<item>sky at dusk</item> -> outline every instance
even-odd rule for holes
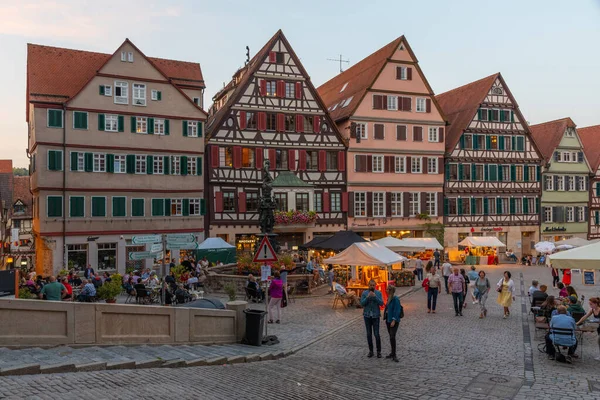
[[[260,0],[168,1],[36,1],[0,0],[0,88],[0,159],[13,159],[16,167],[27,167],[27,126],[25,119],[26,77],[26,43],[33,43],[107,53],[112,53],[127,37],[148,56],[197,62],[201,65],[206,84],[205,109],[212,103],[211,98],[244,62],[246,44],[253,55],[281,27],[317,87],[339,73],[339,64],[326,59],[342,56],[352,65],[401,35],[405,35],[434,91],[438,94],[497,72],[501,72],[527,120],[532,124],[570,116],[579,127],[600,124],[600,46],[600,0],[508,0],[497,2],[463,0],[415,1]]]

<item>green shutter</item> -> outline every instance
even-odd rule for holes
[[[476,181],[476,164],[472,163],[474,164],[471,164],[471,179],[472,181]]]
[[[98,114],[98,130],[100,131],[104,131],[105,129],[105,115],[103,114]]]
[[[198,137],[201,138],[203,134],[203,122],[198,121],[197,123],[197,127]]]
[[[503,167],[502,165],[498,165],[498,181],[502,181],[504,180],[503,171]]]
[[[144,205],[144,199],[132,199],[132,205],[131,216],[134,217],[138,217],[142,216],[142,218],[145,214]]]
[[[71,196],[69,199],[69,216],[72,217],[83,217],[85,216],[84,211],[84,204],[85,198],[82,196]]]
[[[540,210],[540,199],[539,197],[535,199],[535,206],[536,208],[535,213],[538,214],[539,214]]]
[[[189,207],[190,203],[189,199],[183,199],[182,202],[182,215],[185,216],[189,216]]]
[[[486,149],[491,149],[491,136],[489,135],[484,136],[486,137]]]
[[[450,181],[450,166],[449,164],[445,171],[445,177],[446,181]]]
[[[167,198],[165,199],[164,200],[164,215],[166,216],[170,216],[171,214],[171,199]]]
[[[516,198],[511,197],[510,200],[510,214],[513,215],[514,215],[516,210],[515,203]]]
[[[105,86],[103,85],[99,85],[99,94],[101,95],[105,95]]]
[[[519,136],[515,139],[517,139],[517,151],[524,151],[524,138],[523,136]]]
[[[200,199],[200,215],[202,215],[202,216],[206,214],[206,204],[205,199]]]
[[[476,150],[478,149],[478,135],[474,134],[472,136],[472,148]]]
[[[76,152],[71,152],[70,159],[70,170],[73,171],[77,171],[78,169],[78,153]]]
[[[457,215],[462,215],[462,198],[458,198],[457,201]]]
[[[462,164],[458,164],[458,181],[462,181],[464,178],[463,164],[461,163]]]
[[[188,121],[184,120],[182,122],[182,133],[184,137],[187,137],[188,135]]]
[[[484,197],[483,200],[483,211],[484,215],[488,215],[489,211],[488,197]]]
[[[153,216],[164,216],[164,200],[162,199],[152,199],[152,204],[151,202],[152,207],[151,214]]]
[[[491,109],[486,110],[488,111],[488,121],[492,121],[493,115],[493,110]]]
[[[444,198],[444,215],[448,215],[449,213],[449,200],[448,198]],[[202,199],[201,202],[203,201]]]
[[[595,211],[595,225],[600,225],[600,211]]]
[[[74,129],[83,129],[87,130],[88,128],[88,114],[85,112],[80,112],[77,111],[73,112],[74,125]]]
[[[511,122],[515,123],[513,122],[515,122],[514,115],[514,111],[511,111]]]
[[[170,173],[170,156],[164,156],[163,163],[163,170],[165,175],[169,175]]]
[[[464,149],[465,147],[465,139],[464,135],[465,134],[461,135],[460,140],[460,149]]]
[[[147,133],[150,134],[154,134],[154,118],[147,118]]]
[[[505,149],[504,144],[504,136],[498,136],[498,146],[499,150],[503,151]]]
[[[524,182],[528,182],[529,180],[529,165],[524,165],[523,168],[523,180]]]
[[[114,155],[112,154],[107,154],[106,168],[107,172],[112,173],[114,173]]]
[[[48,196],[47,199],[47,216],[50,217],[62,217],[62,210],[63,206],[62,205],[62,196]]]
[[[92,197],[92,217],[105,217],[106,215],[106,199],[103,197]]]
[[[537,182],[541,182],[541,168],[538,164],[538,166],[536,166],[536,180]]]
[[[600,197],[600,182],[597,182],[596,185],[596,190],[595,192],[597,197]]]
[[[126,215],[126,198],[124,197],[112,197],[112,216],[115,217],[125,217]]]
[[[516,166],[513,164],[512,164],[510,169],[511,173],[510,180],[511,182],[515,182],[516,180]]]
[[[167,119],[165,119],[164,124],[164,129],[165,135],[170,135],[170,121]]]
[[[181,175],[185,176],[186,175],[188,174],[188,162],[187,164],[188,157],[186,156],[181,156],[180,159]]]
[[[489,169],[487,164],[484,164],[484,181],[489,181]]]
[[[501,215],[502,213],[502,199],[498,197],[497,199],[496,197],[496,214]]]
[[[497,171],[498,166],[494,164],[490,164],[488,167],[489,181],[496,181],[498,180],[498,176]]]
[[[153,174],[153,156],[151,155],[147,155],[146,164],[146,168],[147,174]]]
[[[135,173],[135,155],[127,155],[126,158],[126,172],[131,174]]]
[[[161,101],[162,97],[162,95],[161,91],[157,91],[157,100],[160,101]]]
[[[124,116],[120,115],[118,117],[118,132],[124,132]]]
[[[54,154],[56,152],[53,150],[49,150],[47,154],[48,154],[48,161],[47,159],[48,170],[55,171],[53,170],[57,170],[56,163],[56,158]]]
[[[197,175],[200,176],[202,175],[202,157],[198,157],[196,158],[197,170]]]
[[[512,136],[511,141],[512,141],[512,145],[511,147],[512,151],[516,151],[517,149],[517,145],[516,136]]]
[[[479,109],[477,111],[478,120],[481,121],[482,119],[482,111],[483,110]]]
[[[84,163],[85,165],[84,170],[87,172],[93,172],[93,153],[85,153],[84,158]]]
[[[527,214],[529,213],[528,204],[527,198],[523,197],[522,200],[522,204],[523,214]]]
[[[471,211],[471,215],[475,215],[476,213],[476,199],[473,197],[471,197],[470,201]]]
[[[57,170],[62,171],[63,169],[63,151],[56,151],[55,154],[55,158],[56,162]]]
[[[49,109],[48,112],[48,127],[61,128],[63,127],[63,111],[61,110],[57,110]]]
[[[131,116],[130,119],[130,129],[131,133],[136,133],[136,118],[135,116]]]

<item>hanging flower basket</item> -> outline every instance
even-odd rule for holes
[[[314,224],[318,218],[317,212],[313,211],[304,212],[302,211],[293,210],[289,211],[278,211],[274,213],[275,221],[275,225],[307,225]]]

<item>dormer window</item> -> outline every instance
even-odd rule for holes
[[[18,200],[13,206],[13,213],[16,214],[24,214],[25,212],[26,207],[25,206],[21,201],[22,200]]]

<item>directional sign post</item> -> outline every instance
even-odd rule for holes
[[[153,243],[150,247],[150,252],[155,253],[161,252],[163,250],[163,246],[162,243]]]
[[[199,247],[197,242],[187,243],[172,243],[168,242],[167,245],[167,249],[170,250],[195,250]]]
[[[140,236],[133,236],[132,239],[132,244],[145,244],[160,243],[162,239],[160,235],[144,235]]]
[[[133,252],[129,253],[129,260],[141,260],[151,258],[156,258],[159,256],[163,257],[162,256],[162,252],[158,252],[154,253],[149,251],[144,251],[140,252]]]
[[[195,235],[191,234],[167,234],[166,237],[167,243],[192,243],[196,241]]]
[[[274,250],[267,236],[264,236],[253,259],[254,262],[263,262],[261,263],[270,262],[274,262],[278,260]]]

